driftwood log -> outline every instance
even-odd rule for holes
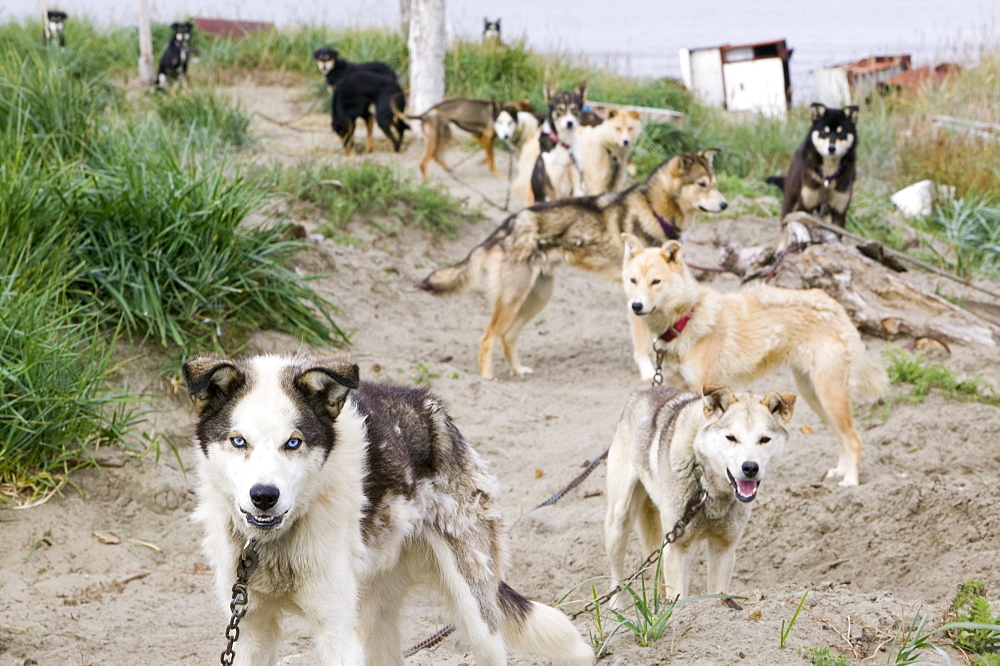
[[[722,249],[722,266],[746,279],[786,288],[820,288],[841,303],[861,333],[888,340],[911,339],[918,343],[935,342],[941,345],[962,344],[995,347],[1000,341],[1000,327],[997,323],[917,286],[920,281],[917,271],[899,272],[862,254],[854,243],[837,241],[806,245],[801,251],[783,251],[790,241],[784,240],[777,251],[766,247],[737,248],[730,245]],[[775,263],[776,253],[780,260]]]

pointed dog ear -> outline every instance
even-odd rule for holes
[[[707,385],[703,388],[703,407],[705,418],[716,418],[721,417],[730,406],[737,400],[730,388]]]
[[[699,151],[698,155],[703,158],[707,161],[711,168],[713,160],[715,154],[722,150],[718,148],[711,148]]]
[[[667,263],[682,263],[682,246],[678,241],[672,240],[668,240],[662,244],[660,248],[661,254]]]
[[[859,106],[845,106],[843,110],[846,116],[852,123],[856,124],[859,110]]]
[[[671,173],[676,176],[680,177],[690,172],[696,161],[695,155],[691,153],[680,153],[671,159]]]
[[[641,241],[634,235],[627,233],[622,233],[621,236],[624,242],[624,256],[626,262],[632,258],[642,253],[645,249],[645,247]]]
[[[579,95],[580,99],[585,101],[586,97],[587,81],[582,81],[584,82],[580,83],[576,90],[577,94]]]
[[[619,112],[615,109],[611,109],[607,111],[607,114],[605,120],[610,120],[616,117],[618,113]]]
[[[545,99],[547,104],[551,104],[551,101],[553,97],[553,93],[552,89],[550,85],[546,84],[544,88]]]
[[[762,404],[773,414],[780,420],[783,425],[788,423],[792,417],[797,396],[793,393],[787,392],[771,391],[762,399]]]
[[[338,416],[350,391],[357,388],[359,384],[359,373],[358,366],[344,359],[329,358],[320,360],[314,365],[297,376],[294,381],[295,386],[304,394],[312,407],[317,410],[325,410],[333,420]]]
[[[243,383],[244,379],[233,362],[228,359],[212,356],[202,356],[186,362],[182,369],[187,391],[196,412],[199,416],[226,403]]]
[[[811,120],[814,122],[819,119],[825,114],[827,110],[826,106],[820,103],[812,103],[810,108],[810,112]]]

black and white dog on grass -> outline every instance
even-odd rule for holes
[[[188,66],[192,55],[191,42],[193,24],[189,22],[176,22],[171,24],[172,36],[171,40],[160,58],[156,84],[158,90],[167,91],[171,84],[176,83],[182,85],[187,76]]]
[[[320,663],[353,666],[368,664],[403,666],[403,642],[401,603],[415,582],[434,583],[479,665],[505,665],[507,646],[574,664],[593,664],[593,653],[563,612],[527,599],[502,581],[507,540],[498,508],[492,503],[497,484],[435,396],[425,390],[359,381],[358,367],[344,359],[265,355],[236,360],[209,355],[184,364],[184,378],[197,414],[194,442],[198,449],[198,519],[205,528],[204,546],[213,568],[218,599],[227,616],[240,553],[248,539],[254,540],[260,563],[249,579],[246,611],[236,649],[236,664],[275,664],[281,642],[279,620],[284,611],[300,612],[315,629]]]

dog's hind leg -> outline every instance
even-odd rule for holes
[[[372,153],[374,148],[374,134],[373,130],[374,124],[374,118],[369,114],[365,116],[366,130],[367,130],[366,141],[366,153]],[[391,133],[386,132],[387,136],[391,137]]]
[[[508,328],[500,331],[500,335],[505,357],[509,365],[516,374],[526,374],[532,372],[531,368],[521,365],[517,351],[517,340],[524,326],[543,309],[550,299],[553,289],[553,276],[546,273],[540,273],[536,279],[526,298]]]
[[[443,536],[430,536],[428,541],[437,569],[440,586],[448,601],[457,625],[465,634],[475,658],[475,663],[482,666],[503,666],[506,662],[506,650],[503,637],[500,632],[502,619],[497,597],[499,587],[502,583],[492,570],[496,562],[483,563],[480,553],[474,552],[476,543],[453,545],[453,537]],[[474,561],[463,561],[459,559],[459,547]]]
[[[813,410],[834,431],[838,441],[839,449],[838,465],[827,472],[827,479],[840,478],[840,486],[856,486],[859,482],[859,471],[861,455],[861,440],[853,421],[852,407],[849,396],[847,377],[847,365],[838,361],[825,364],[821,362],[809,375],[798,371],[794,372],[796,383],[800,393]]]
[[[497,338],[501,337],[503,341],[504,351],[512,372],[516,375],[530,373],[532,369],[521,366],[517,363],[516,342],[516,334],[511,337],[510,332],[514,326],[541,273],[540,269],[527,263],[511,260],[505,260],[495,279],[497,290],[493,300],[493,313],[489,324],[480,341],[479,365],[481,375],[488,379],[493,379],[492,362],[492,353]],[[514,361],[510,361],[512,352]],[[523,327],[523,322],[517,331]]]

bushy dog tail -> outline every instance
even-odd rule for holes
[[[419,284],[420,288],[435,294],[442,294],[460,291],[465,289],[477,281],[482,272],[489,250],[484,243],[473,249],[463,260],[451,266],[445,266],[434,271]]]
[[[863,345],[859,340],[853,350],[849,383],[849,388],[852,398],[859,400],[878,400],[887,394],[890,384],[886,370],[880,363],[867,357]]]
[[[784,191],[786,179],[785,175],[779,175],[775,176],[772,176],[765,179],[765,183],[771,184],[775,186],[780,190]]]
[[[561,663],[589,665],[595,661],[593,650],[582,638],[568,617],[560,611],[545,605],[530,601],[502,582],[499,596],[504,614],[503,633],[505,641],[514,650],[557,660]]]

